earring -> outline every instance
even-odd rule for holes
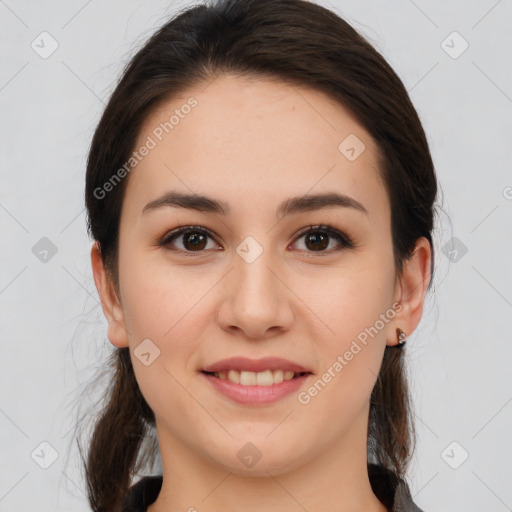
[[[398,328],[397,327],[396,331],[398,342],[396,346],[395,344],[395,347],[400,348],[404,346],[407,340],[406,339],[406,334],[402,329]]]

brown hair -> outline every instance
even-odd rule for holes
[[[194,6],[184,10],[156,31],[129,62],[106,107],[92,139],[87,165],[85,198],[88,215],[88,232],[99,244],[104,262],[115,285],[119,286],[117,273],[119,220],[127,176],[102,198],[98,191],[129,158],[142,124],[153,109],[191,86],[209,82],[221,73],[273,78],[318,90],[337,100],[355,116],[377,142],[381,175],[390,199],[393,249],[396,271],[401,273],[404,260],[410,257],[418,237],[426,237],[431,245],[437,184],[432,160],[424,130],[402,82],[378,51],[346,22],[332,11],[306,0],[221,0],[214,3]],[[105,404],[94,427],[85,465],[89,504],[95,512],[120,511],[132,478],[146,462],[154,461],[158,447],[155,440],[155,417],[138,388],[127,347],[112,352],[110,363],[114,368],[111,383],[104,395]],[[414,449],[415,437],[403,350],[386,346],[380,372],[371,396],[368,432],[368,459],[390,469],[400,477],[404,476]]]

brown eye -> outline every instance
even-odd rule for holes
[[[167,234],[159,243],[159,245],[173,251],[187,255],[193,255],[193,253],[201,253],[206,251],[208,243],[208,239],[215,240],[213,234],[205,228],[197,226],[184,226],[176,229]],[[318,226],[311,226],[299,236],[298,240],[304,237],[305,251],[310,253],[327,254],[348,248],[353,248],[354,244],[349,237],[331,226],[320,225]],[[330,246],[333,241],[339,243],[330,250],[325,250]],[[215,243],[209,249],[220,248]],[[181,247],[176,247],[177,242],[181,243]]]
[[[207,247],[209,237],[213,240],[212,234],[204,228],[192,226],[185,227],[179,228],[169,233],[160,241],[159,245],[174,251],[184,253],[203,252]],[[174,245],[175,242],[180,242],[183,246],[176,248]]]
[[[194,250],[200,250],[205,248],[206,244],[206,236],[201,233],[187,232],[182,237],[183,244],[187,249]]]
[[[351,239],[336,229],[329,226],[319,225],[321,226],[310,226],[308,230],[302,233],[297,240],[304,238],[304,244],[308,252],[331,253],[346,248],[351,248],[354,246]],[[338,247],[331,250],[325,250],[333,240],[338,242]]]
[[[316,232],[308,233],[305,239],[305,243],[307,247],[313,250],[318,250],[325,249],[329,244],[329,236],[324,233],[318,231]]]

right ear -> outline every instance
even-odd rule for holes
[[[99,244],[96,240],[91,247],[91,260],[93,275],[97,291],[101,301],[103,312],[108,322],[108,337],[112,344],[119,348],[128,347],[129,343],[127,330],[125,326],[124,313],[113,284],[104,263],[100,249]]]

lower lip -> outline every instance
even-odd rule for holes
[[[290,380],[268,386],[254,385],[243,385],[232,382],[227,379],[221,379],[212,375],[200,372],[212,385],[218,391],[227,397],[238,403],[249,405],[257,405],[274,403],[283,398],[298,390],[311,375],[310,373],[305,374]]]

